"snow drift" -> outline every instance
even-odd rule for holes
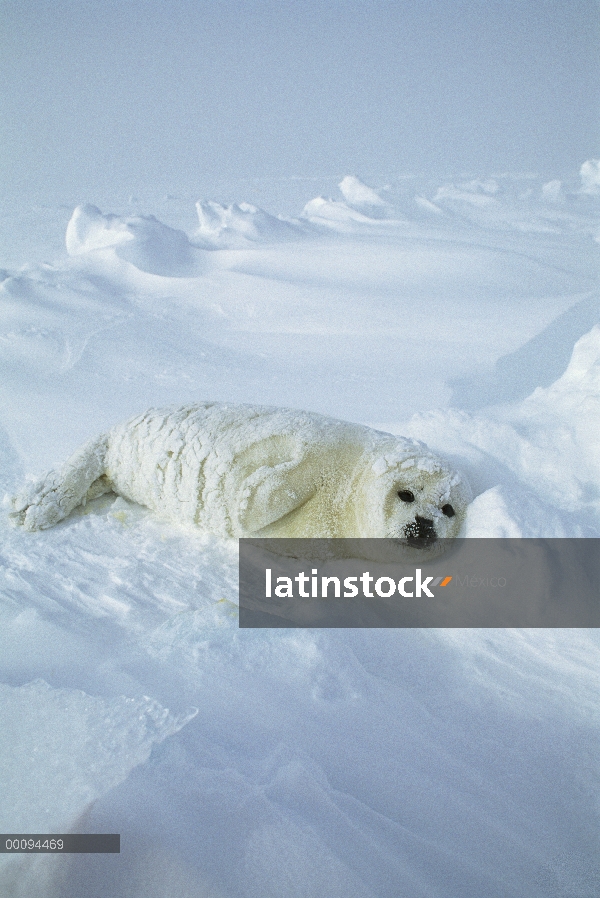
[[[193,273],[194,253],[187,236],[184,232],[170,228],[159,221],[153,216],[138,216],[122,217],[110,214],[106,216],[93,204],[76,208],[66,230],[66,245],[69,255],[75,256],[113,248],[118,257],[149,273],[165,276],[187,275]]]
[[[248,203],[233,204],[225,206],[213,201],[196,202],[196,208],[199,220],[199,227],[192,238],[195,245],[207,248],[243,247],[256,242],[276,242],[280,240],[297,240],[302,233],[302,229],[291,221],[271,215],[263,210]]]

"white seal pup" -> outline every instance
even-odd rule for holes
[[[422,443],[309,412],[279,408],[206,402],[178,408],[153,409],[122,424],[84,445],[58,471],[53,471],[12,499],[12,519],[30,531],[54,526],[80,504],[109,491],[147,507],[166,519],[229,537],[304,538],[392,538],[409,546],[432,549],[438,539],[457,536],[470,498],[468,484]]]

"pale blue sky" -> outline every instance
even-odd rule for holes
[[[134,192],[192,190],[210,196],[223,183],[255,178],[338,177],[351,172],[369,181],[415,171],[446,175],[461,172],[533,171],[558,178],[600,152],[599,76],[600,72],[600,8],[594,0],[370,0],[163,0],[0,0],[3,36],[0,69],[4,194],[69,203]]]

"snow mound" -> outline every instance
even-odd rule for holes
[[[565,372],[546,393],[554,399],[558,393],[572,398],[576,396],[595,403],[600,402],[600,325],[596,325],[575,344],[570,362]],[[539,390],[534,395],[543,395],[544,391]]]
[[[84,205],[76,207],[67,227],[66,236],[66,248],[70,256],[80,256],[93,252],[112,249],[119,258],[148,273],[171,277],[191,275],[194,271],[194,251],[185,232],[171,228],[157,220],[154,216],[135,216],[123,217],[111,214],[104,214],[94,205]]]
[[[393,213],[393,208],[390,204],[383,200],[377,192],[363,183],[356,176],[345,176],[339,185],[340,190],[345,200],[348,205],[371,218],[389,218]]]
[[[565,372],[556,382],[546,389],[539,388],[524,401],[521,413],[524,418],[531,420],[540,431],[544,430],[547,434],[548,449],[557,457],[559,452],[563,455],[568,468],[579,484],[580,498],[584,501],[593,501],[600,506],[600,326],[596,325],[575,344],[570,362]]]
[[[308,202],[303,209],[301,217],[316,225],[322,225],[340,230],[350,229],[357,224],[374,224],[374,219],[343,202],[319,196]]]
[[[477,497],[469,508],[465,527],[467,536],[577,537],[597,536],[600,531],[600,326],[595,326],[576,342],[567,370],[550,387],[537,389],[522,402],[489,409],[477,416],[452,409],[415,416],[404,432],[427,442],[432,449],[461,460]]]
[[[492,220],[497,224],[505,217],[506,213],[498,196],[499,185],[492,180],[483,181],[476,179],[469,182],[458,184],[449,184],[440,186],[432,198],[432,202],[434,206],[464,218],[478,220],[483,216]]]
[[[330,228],[341,232],[354,230],[363,225],[373,226],[378,224],[392,227],[405,223],[403,219],[397,220],[394,205],[383,199],[376,190],[368,186],[354,176],[348,175],[338,185],[344,201],[319,196],[308,202],[302,211],[301,218],[317,226]]]
[[[301,229],[288,220],[274,216],[259,208],[248,203],[233,204],[225,206],[213,201],[196,202],[196,208],[199,220],[199,227],[192,239],[195,245],[210,248],[242,248],[249,243],[264,242],[275,242],[296,239],[302,234]]]
[[[149,758],[152,746],[181,729],[196,713],[178,719],[157,702],[146,697],[138,698],[117,697],[108,700],[70,689],[54,689],[44,680],[39,679],[17,688],[0,683],[0,733],[10,733],[10,740],[0,742],[0,765],[3,799],[0,811],[0,825],[5,832],[66,832],[72,823],[94,799],[125,779],[132,769]]]
[[[591,159],[584,162],[580,168],[581,186],[581,192],[585,194],[596,195],[600,195],[600,159]]]
[[[464,536],[468,538],[539,538],[542,534],[546,538],[568,538],[585,536],[583,528],[575,526],[569,526],[562,517],[549,506],[528,490],[514,486],[499,485],[489,489],[477,496],[468,509],[465,523]]]
[[[555,179],[543,184],[541,189],[542,199],[552,202],[557,202],[565,198],[562,189],[562,181]]]
[[[582,166],[579,184],[574,177],[564,181],[556,179],[545,182],[536,175],[504,173],[485,178],[474,178],[443,183],[429,182],[413,177],[408,177],[385,187],[385,198],[396,209],[396,216],[431,224],[435,224],[443,231],[451,224],[455,235],[457,227],[466,234],[466,230],[472,226],[495,232],[511,232],[553,235],[591,232],[589,196],[599,197],[597,160],[590,160]]]

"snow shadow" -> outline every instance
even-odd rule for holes
[[[505,402],[522,401],[538,387],[547,388],[563,374],[570,360],[574,344],[596,324],[600,322],[600,297],[595,293],[584,298],[558,317],[538,334],[516,350],[499,358],[491,372],[487,375],[479,373],[465,377],[453,378],[447,381],[452,390],[451,405],[469,411],[477,410],[489,405]]]

